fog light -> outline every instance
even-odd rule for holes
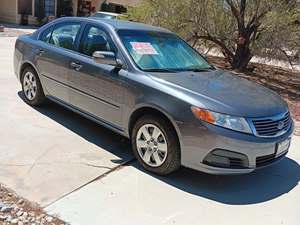
[[[203,162],[205,164],[216,167],[229,168],[245,168],[249,165],[247,156],[243,154],[226,150],[220,149],[215,149],[206,156]]]

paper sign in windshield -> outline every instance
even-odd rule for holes
[[[158,55],[158,53],[155,49],[151,44],[152,43],[146,42],[130,42],[131,45],[136,53],[142,55]]]

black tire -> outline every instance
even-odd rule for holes
[[[178,139],[175,131],[172,125],[162,117],[153,115],[146,115],[137,120],[132,130],[131,136],[131,140],[133,152],[139,163],[147,170],[151,172],[155,173],[159,175],[166,175],[171,173],[175,171],[180,168],[181,163],[180,156],[180,147]],[[163,164],[158,167],[154,167],[150,166],[144,162],[140,155],[139,155],[136,142],[136,138],[139,130],[144,124],[152,124],[159,128],[163,133],[166,139],[168,148],[167,152],[167,156]]]
[[[21,81],[22,89],[24,97],[24,101],[28,104],[32,106],[40,106],[44,103],[46,99],[43,89],[36,71],[31,67],[27,66],[23,71],[21,75]],[[33,99],[29,99],[26,95],[24,89],[24,80],[25,74],[29,73],[28,72],[32,73],[35,79],[36,83],[36,94]]]

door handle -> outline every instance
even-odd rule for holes
[[[82,65],[78,63],[74,62],[71,62],[70,65],[74,70],[79,71],[82,67]]]
[[[42,56],[43,55],[45,51],[42,49],[38,49],[36,52],[36,53],[38,56]]]

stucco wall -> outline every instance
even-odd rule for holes
[[[136,6],[142,1],[140,0],[108,0],[108,2],[117,4],[127,6]]]
[[[4,22],[8,22],[15,23],[17,22],[17,0],[1,0],[0,3],[0,21]]]

